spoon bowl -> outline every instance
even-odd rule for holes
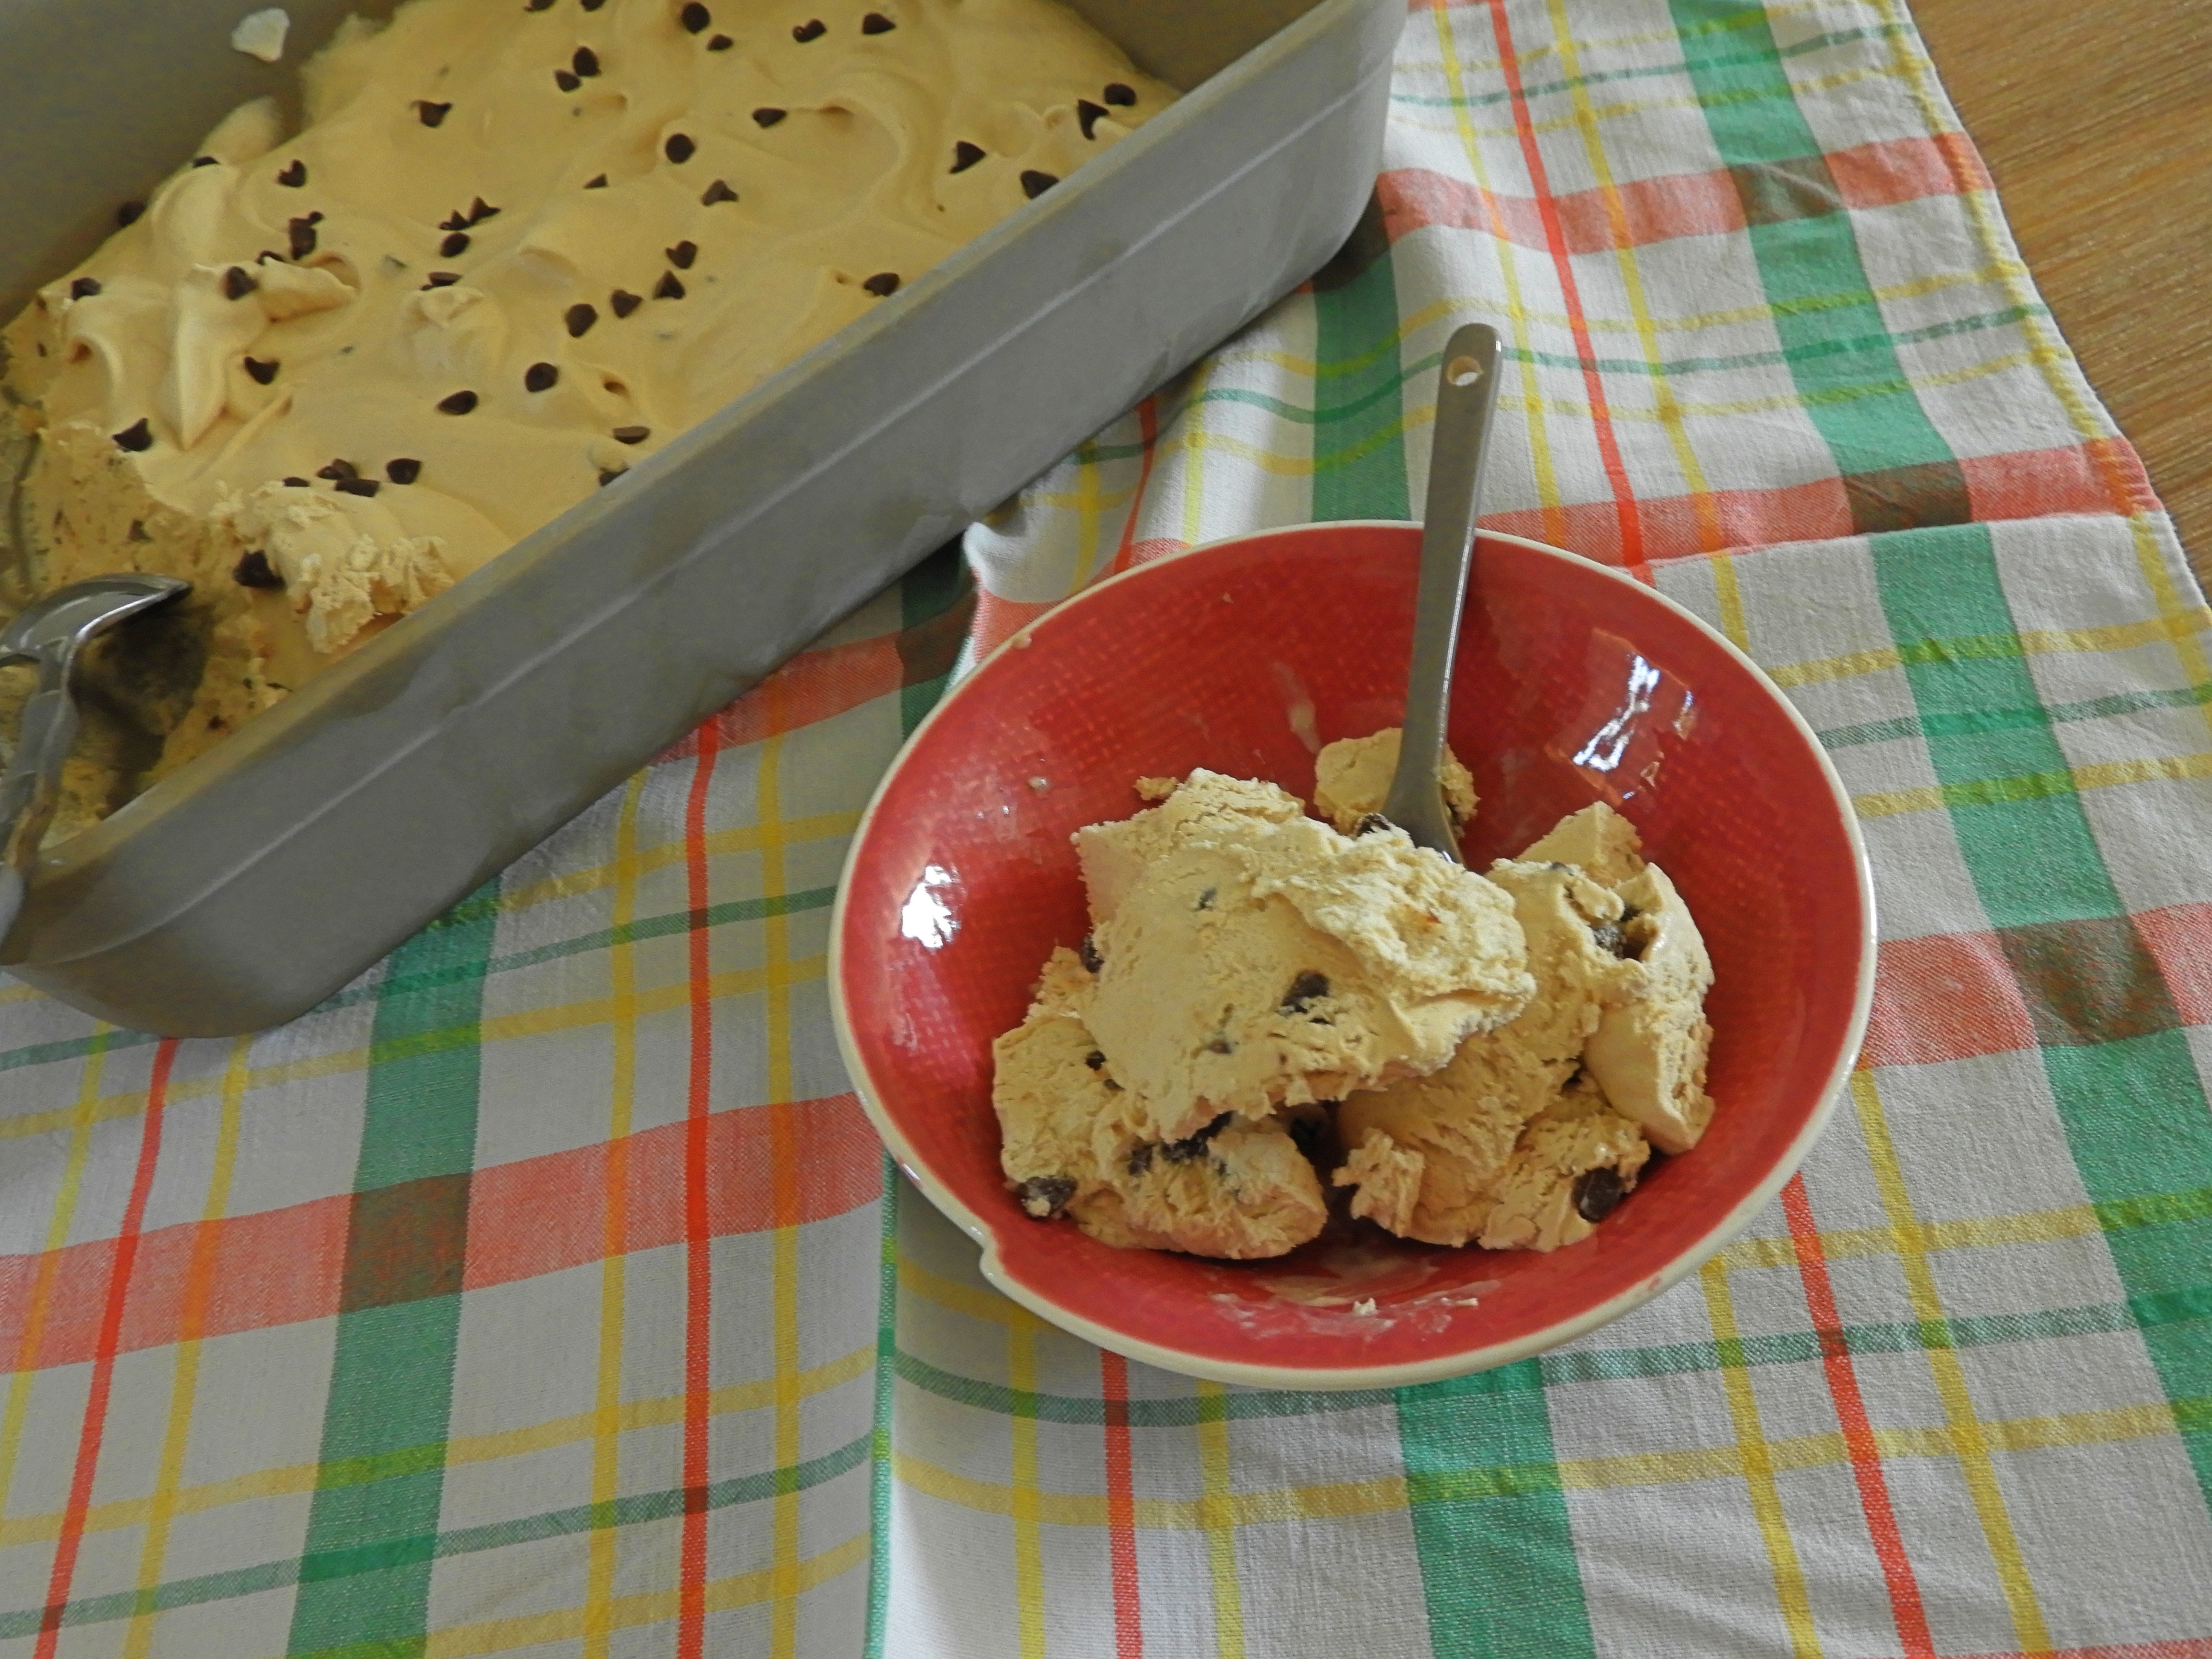
[[[27,606],[0,629],[0,663],[28,659],[67,658],[99,634],[121,621],[189,591],[190,584],[177,578],[140,573],[119,573],[87,579],[47,593]]]

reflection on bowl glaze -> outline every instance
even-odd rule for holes
[[[959,929],[960,922],[947,898],[958,886],[957,877],[950,870],[934,864],[927,865],[900,909],[899,933],[933,951],[950,944]]]

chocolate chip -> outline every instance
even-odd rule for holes
[[[526,0],[526,10],[531,12],[541,12],[550,9],[555,0]]]
[[[875,274],[866,279],[862,285],[866,291],[879,297],[887,297],[896,292],[901,285],[901,278],[896,273],[885,271]]]
[[[792,33],[795,40],[802,44],[808,43],[822,37],[826,32],[826,26],[820,19],[812,19],[793,28]]]
[[[1204,1046],[1206,1051],[1216,1054],[1227,1055],[1235,1053],[1234,1045],[1224,1031],[1217,1031]]]
[[[337,481],[336,489],[340,491],[365,497],[373,497],[380,491],[381,485],[378,480],[357,477],[350,477]]]
[[[1593,925],[1592,931],[1597,946],[1615,957],[1625,959],[1633,956],[1633,948],[1624,930],[1618,922],[1604,922]]]
[[[1396,827],[1388,818],[1379,812],[1370,812],[1362,816],[1356,825],[1353,833],[1355,836],[1362,836],[1373,832],[1391,829]]]
[[[116,222],[120,227],[126,227],[133,223],[143,216],[145,210],[145,204],[135,201],[127,201],[118,205],[115,215]]]
[[[251,588],[276,589],[284,586],[283,577],[270,566],[264,550],[256,550],[245,552],[234,568],[233,576],[236,583]]]
[[[243,267],[233,265],[225,271],[223,281],[223,290],[227,298],[234,301],[240,300],[255,290],[258,285],[257,280]]]
[[[738,194],[722,179],[718,179],[713,182],[702,195],[702,205],[712,205],[725,202],[734,202],[739,199]]]
[[[1138,1146],[1129,1155],[1125,1165],[1127,1175],[1133,1178],[1140,1177],[1149,1171],[1156,1150],[1155,1146],[1150,1144]]]
[[[634,446],[642,442],[650,436],[650,428],[641,425],[629,425],[612,428],[610,435],[624,445]]]
[[[1109,113],[1105,107],[1087,100],[1079,100],[1076,106],[1079,125],[1085,140],[1095,140],[1095,124]]]
[[[626,318],[642,303],[641,296],[619,289],[613,291],[610,297],[611,307],[617,319]]]
[[[589,12],[594,12],[601,9],[606,0],[580,0],[581,9]]]
[[[734,45],[734,40],[729,35],[718,33],[709,38],[706,45],[706,50],[717,52],[729,51]]]
[[[1020,173],[1020,182],[1026,196],[1033,200],[1060,181],[1058,176],[1040,170],[1026,169]]]
[[[1103,958],[1097,948],[1092,936],[1085,934],[1079,948],[1079,957],[1085,969],[1095,975],[1103,969]]]
[[[957,173],[963,172],[985,158],[986,152],[981,147],[963,139],[956,143],[951,173]]]
[[[1160,1156],[1168,1163],[1179,1164],[1193,1161],[1205,1155],[1206,1145],[1229,1125],[1233,1114],[1224,1112],[1191,1135],[1181,1140],[1164,1144],[1160,1147]]]
[[[217,158],[210,155],[203,155],[195,157],[191,163],[191,167],[194,169],[218,165]]]
[[[583,188],[587,189],[606,188],[609,183],[607,174],[600,173],[586,182]]]
[[[305,259],[317,249],[319,234],[313,222],[304,217],[295,217],[289,221],[287,228],[290,258],[296,260]]]
[[[1094,1050],[1085,1054],[1085,1062],[1088,1068],[1097,1072],[1103,1069],[1106,1060],[1102,1052]]]
[[[751,118],[757,125],[764,129],[772,127],[784,120],[788,112],[786,109],[772,106],[756,107],[751,112]]]
[[[282,483],[288,488],[312,489],[310,480],[295,476],[287,476],[281,480]]]
[[[698,251],[696,243],[685,239],[663,251],[670,262],[679,269],[690,269],[695,263]]]
[[[1018,1200],[1025,1214],[1035,1219],[1044,1220],[1057,1218],[1076,1191],[1078,1182],[1068,1176],[1039,1176],[1028,1179],[1019,1183],[1015,1189]]]
[[[598,474],[598,483],[600,487],[606,486],[626,473],[627,468],[615,468],[611,469],[602,469]]]
[[[501,210],[487,203],[479,196],[473,198],[468,212],[466,222],[471,225],[497,216]]]
[[[446,236],[441,241],[439,251],[441,257],[456,258],[465,252],[471,244],[471,238],[465,232],[455,231]]]
[[[358,468],[349,460],[340,458],[333,460],[317,471],[316,476],[327,480],[335,481],[354,478],[360,477]]]
[[[422,124],[427,127],[436,128],[441,124],[453,106],[450,102],[441,103],[426,100],[415,100],[414,106]]]
[[[556,385],[559,378],[559,368],[552,362],[541,362],[532,364],[526,372],[525,380],[526,391],[534,393],[549,390]]]
[[[1609,1165],[1588,1170],[1577,1180],[1574,1188],[1575,1208],[1584,1219],[1595,1224],[1601,1221],[1616,1210],[1629,1189],[1619,1171]]]
[[[572,93],[580,88],[581,82],[579,76],[568,70],[562,69],[555,70],[554,76],[557,85],[562,91]]]
[[[664,150],[667,158],[672,163],[681,164],[688,161],[696,151],[696,143],[688,136],[679,132],[670,136],[665,143]]]
[[[572,56],[571,67],[578,76],[585,78],[597,77],[601,72],[601,65],[596,52],[589,46],[579,46]]]
[[[470,222],[465,210],[456,210],[446,219],[441,222],[439,228],[448,231],[459,231],[465,228]]]
[[[708,7],[696,0],[689,0],[679,13],[679,21],[685,30],[695,34],[702,32],[712,25],[712,15]]]
[[[416,483],[421,473],[422,464],[421,460],[414,458],[395,458],[386,462],[385,471],[387,478],[395,484],[410,485]]]
[[[243,360],[244,371],[257,383],[265,386],[272,383],[279,370],[280,363],[276,360],[263,361],[246,356]]]
[[[1126,83],[1114,82],[1107,85],[1103,89],[1103,100],[1109,106],[1133,106],[1138,100],[1136,92]]]
[[[455,392],[439,401],[436,406],[441,412],[455,416],[465,415],[477,408],[479,400],[477,393],[470,390],[463,390]]]
[[[422,288],[428,289],[453,286],[461,281],[460,273],[445,271],[428,272]]]
[[[686,289],[672,271],[665,271],[653,291],[654,299],[680,299],[684,297]]]
[[[1194,908],[1200,911],[1210,911],[1213,909],[1218,895],[1218,887],[1209,886],[1200,894]]]
[[[72,281],[69,292],[72,300],[81,300],[99,295],[101,291],[101,285],[97,280],[88,276],[80,276]]]
[[[132,453],[143,452],[150,447],[154,441],[149,420],[143,417],[127,428],[112,434],[112,440],[120,449]]]
[[[871,12],[865,15],[861,25],[861,33],[865,35],[878,35],[893,31],[896,26],[891,19],[878,12]]]
[[[1280,1006],[1280,1012],[1288,1014],[1304,1013],[1314,1000],[1329,996],[1330,982],[1326,975],[1310,970],[1300,973],[1291,982]]]
[[[276,175],[276,183],[287,187],[298,188],[305,185],[309,176],[303,161],[295,158]]]
[[[591,329],[598,319],[598,314],[594,307],[587,303],[578,303],[568,308],[564,319],[567,331],[572,337],[580,337]]]
[[[319,224],[324,221],[325,215],[320,210],[312,210],[304,216],[308,223],[312,225]]]

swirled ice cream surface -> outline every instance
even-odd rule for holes
[[[410,0],[383,26],[351,19],[303,71],[305,122],[288,135],[269,100],[238,108],[83,265],[46,287],[6,330],[9,390],[41,438],[23,501],[46,584],[128,568],[185,576],[209,638],[199,692],[167,731],[163,769],[187,760],[327,662],[470,572],[884,300],[1166,106],[1176,95],[1054,0]]]

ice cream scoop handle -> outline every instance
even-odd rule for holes
[[[1399,759],[1383,812],[1419,844],[1460,860],[1456,837],[1443,799],[1440,776],[1454,659],[1470,570],[1481,476],[1495,401],[1499,337],[1489,325],[1470,324],[1455,331],[1445,345],[1433,426],[1412,654]]]
[[[0,861],[15,878],[7,893],[0,894],[0,937],[3,937],[21,896],[21,876],[33,860],[55,809],[61,769],[74,741],[78,717],[68,691],[68,660],[48,656],[40,658],[40,684],[21,710],[14,750],[0,781]]]

